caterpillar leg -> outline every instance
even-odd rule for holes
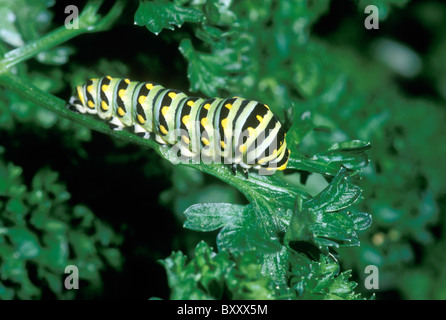
[[[186,164],[199,163],[199,160],[196,160],[196,159],[191,152],[183,147],[179,144],[171,145],[166,144],[162,146],[162,147],[171,149],[169,150],[172,156],[173,154],[173,157],[171,157],[171,162],[174,164]]]
[[[160,136],[155,134],[155,141],[160,144],[165,145],[166,143]]]
[[[192,152],[188,149],[185,147],[181,147],[180,150],[182,155],[189,158],[193,158],[197,156],[197,154],[193,152]]]
[[[235,163],[234,162],[231,166],[231,170],[233,175],[236,175],[239,168],[243,169],[241,170],[245,178],[248,179],[249,177],[248,168],[245,168],[239,164]]]
[[[112,116],[109,122],[110,128],[116,131],[124,130],[123,129],[124,127],[122,123],[116,116]]]
[[[142,127],[138,124],[134,124],[134,133],[140,137],[147,139],[149,139],[151,135],[150,136],[150,132],[149,132]]]

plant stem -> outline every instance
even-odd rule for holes
[[[104,0],[95,0],[88,3],[78,18],[78,22],[79,28],[74,28],[70,29],[65,26],[59,28],[42,37],[19,48],[10,51],[5,54],[3,59],[0,62],[0,73],[6,72],[13,66],[19,63],[27,60],[35,56],[39,53],[55,47],[83,33],[99,31],[108,28],[119,15],[123,8],[124,2],[120,0],[116,2],[110,11],[103,17],[96,13]]]
[[[8,52],[4,55],[4,59],[0,63],[0,72],[9,69],[15,65],[19,63],[27,60],[35,56],[39,53],[45,51],[63,43],[76,36],[87,31],[80,29],[68,29],[64,27],[60,27],[47,35],[29,43],[24,46]]]

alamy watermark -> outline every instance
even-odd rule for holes
[[[68,5],[67,7],[66,5],[64,12],[69,15],[66,17],[64,22],[65,28],[70,29],[79,29],[79,10],[77,6],[75,5]]]
[[[67,265],[65,269],[64,273],[69,275],[65,277],[64,284],[65,289],[70,290],[75,289],[79,289],[79,271],[77,266],[73,265]]]
[[[379,10],[377,6],[373,5],[368,5],[367,7],[366,5],[364,12],[365,14],[369,14],[370,15],[366,17],[364,21],[364,25],[367,30],[375,29],[379,29]]]
[[[367,30],[375,29],[379,29],[379,10],[377,6],[373,5],[367,5],[365,8],[364,13],[369,15],[364,19],[364,25]],[[69,5],[65,7],[64,13],[68,14],[65,20],[64,26],[68,29],[79,29],[79,8],[75,5]]]
[[[369,275],[365,277],[364,284],[365,288],[369,290],[376,289],[374,290],[379,289],[379,270],[377,266],[373,265],[369,265],[365,267],[364,273],[368,274]]]

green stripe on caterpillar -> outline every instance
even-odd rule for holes
[[[188,96],[179,90],[167,89],[160,85],[149,82],[138,82],[108,76],[90,80],[85,84],[76,87],[76,93],[70,98],[68,107],[75,112],[94,114],[107,121],[114,130],[121,130],[127,127],[132,127],[135,134],[148,139],[152,137],[159,143],[168,146],[176,146],[184,157],[189,158],[201,156],[218,163],[230,164],[234,174],[239,166],[245,173],[251,168],[270,174],[286,168],[290,152],[287,147],[285,138],[286,134],[283,128],[268,106],[259,102],[238,97],[224,99],[218,98],[206,99]]]

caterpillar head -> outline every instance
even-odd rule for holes
[[[264,175],[270,175],[274,174],[276,170],[280,170],[281,171],[286,169],[288,162],[288,161],[290,154],[290,150],[286,148],[286,142],[285,142],[282,147],[277,153],[277,157],[273,160],[271,161],[256,167],[255,168],[259,170],[259,174]]]
[[[276,118],[276,129],[278,125],[280,129],[276,132],[273,131],[268,137],[273,137],[268,147],[262,153],[262,157],[256,160],[257,164],[254,168],[258,169],[260,174],[265,175],[269,175],[273,174],[277,170],[283,171],[287,167],[288,161],[290,155],[290,151],[287,147],[286,138],[286,132],[280,124]]]

